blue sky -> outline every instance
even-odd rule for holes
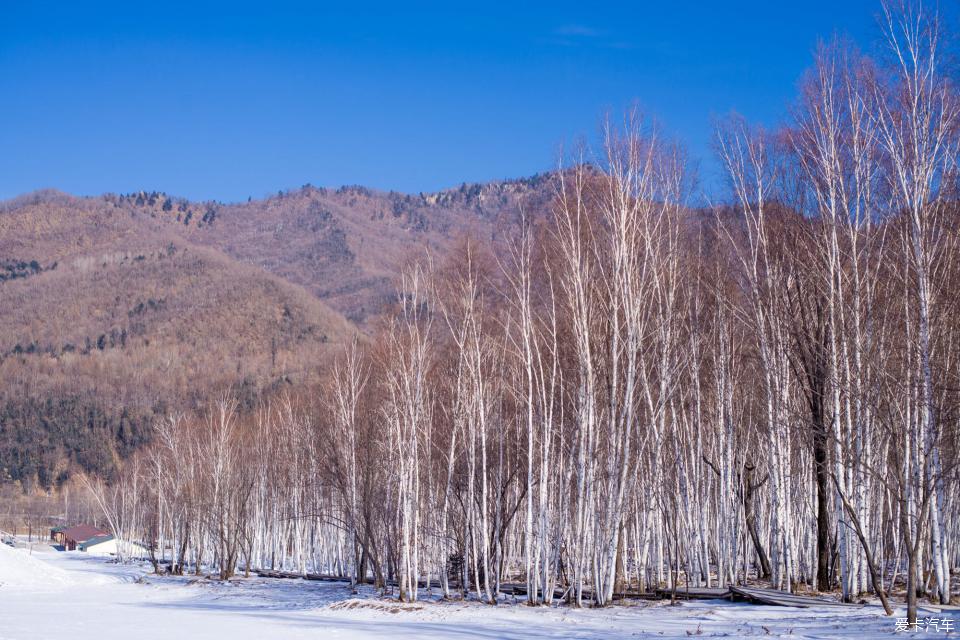
[[[47,186],[78,194],[156,189],[196,199],[240,200],[310,183],[327,186],[354,184],[411,192],[434,190],[467,182],[528,175],[554,167],[561,147],[595,135],[604,112],[621,113],[635,101],[699,161],[706,190],[714,189],[716,165],[710,158],[714,118],[735,111],[769,126],[782,119],[818,38],[840,31],[867,45],[876,38],[879,1],[779,3],[762,2],[502,3],[467,4],[226,2],[156,3],[0,2],[0,199]]]

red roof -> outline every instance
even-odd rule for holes
[[[60,532],[64,537],[64,540],[79,543],[83,542],[91,538],[104,535],[108,535],[107,532],[92,526],[84,524],[74,526],[65,529]]]

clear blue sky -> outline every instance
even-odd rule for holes
[[[595,134],[604,111],[621,112],[635,100],[700,159],[707,184],[716,165],[709,161],[714,117],[735,110],[756,121],[773,125],[782,118],[818,38],[842,31],[865,45],[876,38],[879,1],[779,3],[759,2],[502,3],[454,4],[360,3],[208,2],[30,2],[0,0],[0,199],[47,186],[78,194],[156,189],[196,199],[241,200],[308,183],[329,186],[352,183],[411,192],[435,190],[464,182],[528,175],[554,167],[560,145]]]

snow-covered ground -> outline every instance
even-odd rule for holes
[[[687,603],[674,606],[659,601],[605,609],[533,608],[509,604],[493,607],[475,603],[435,602],[401,605],[394,600],[378,598],[372,590],[353,596],[345,585],[294,580],[243,579],[227,582],[150,576],[145,566],[119,565],[78,552],[28,551],[0,545],[0,640],[21,640],[62,637],[78,640],[228,638],[232,640],[305,638],[380,639],[458,638],[554,640],[560,638],[685,638],[689,637],[876,638],[893,636],[894,619],[883,616],[878,607],[841,609],[799,609],[712,602]]]

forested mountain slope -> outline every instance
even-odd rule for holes
[[[123,196],[105,196],[106,201],[135,215],[169,223],[169,230],[194,243],[213,247],[232,257],[303,286],[354,322],[364,323],[392,293],[396,267],[408,257],[443,248],[461,235],[470,234],[486,239],[499,239],[512,233],[523,209],[536,216],[546,210],[557,186],[549,174],[520,180],[467,185],[433,194],[383,193],[359,186],[348,186],[333,190],[309,186],[241,204],[189,203],[156,193],[140,193]]]
[[[552,195],[553,183],[545,176],[527,180],[471,185],[435,194],[405,195],[352,187],[329,190],[309,186],[242,204],[196,203],[155,192],[80,198],[53,191],[37,192],[0,204],[0,480],[49,487],[78,467],[109,473],[124,454],[144,443],[155,416],[173,410],[193,408],[204,399],[228,389],[253,403],[263,390],[308,384],[333,346],[366,325],[392,294],[395,269],[406,259],[427,249],[441,250],[464,233],[491,239],[509,233],[523,208],[542,212]]]

